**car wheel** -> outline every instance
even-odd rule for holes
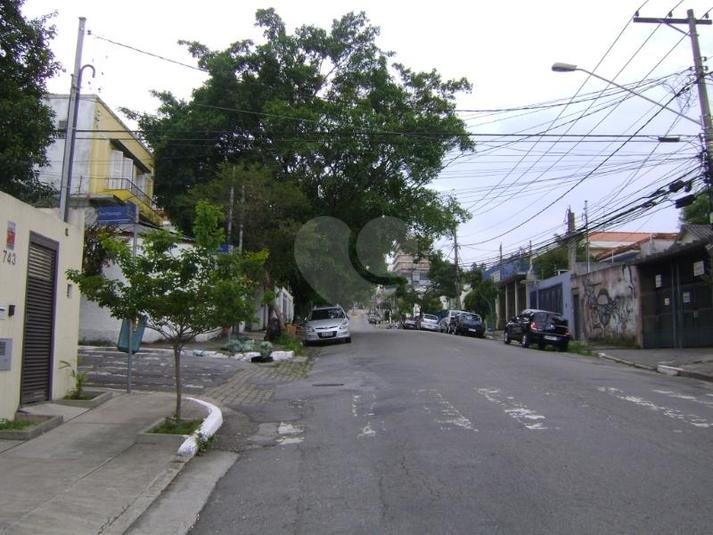
[[[523,334],[521,343],[522,347],[527,348],[530,346],[531,341],[531,337],[528,333],[524,333],[526,334]]]
[[[543,340],[539,340],[537,344],[538,345],[538,349],[543,350],[545,349],[546,345],[544,341]]]
[[[566,352],[568,348],[568,342],[564,342],[564,343],[558,345],[557,349],[561,352]]]
[[[347,337],[345,340],[345,343],[351,343],[351,337]]]
[[[504,336],[503,338],[504,344],[508,345],[512,342],[511,341],[510,335],[508,330],[505,330],[504,332]]]

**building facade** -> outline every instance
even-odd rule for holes
[[[83,221],[76,219],[67,224],[58,216],[58,210],[38,210],[0,191],[0,225],[2,229],[0,248],[0,419],[13,419],[18,408],[24,405],[62,398],[75,386],[69,370],[62,367],[63,360],[76,370],[80,295],[77,287],[67,279],[66,272],[70,269],[81,269],[83,240]]]

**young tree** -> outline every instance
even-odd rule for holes
[[[201,201],[196,207],[196,214],[194,227],[195,243],[188,247],[179,247],[178,238],[164,230],[157,230],[145,236],[140,252],[134,257],[127,242],[114,238],[105,238],[102,243],[110,259],[121,268],[126,281],[109,279],[102,274],[87,274],[76,271],[67,272],[70,280],[76,282],[87,298],[110,310],[114,317],[124,319],[146,316],[148,328],[153,329],[172,345],[174,356],[176,399],[175,418],[181,419],[182,386],[180,368],[182,351],[185,345],[196,337],[225,325],[231,325],[253,318],[254,290],[261,276],[262,268],[267,256],[266,252],[221,254],[217,251],[224,238],[222,227],[223,215],[219,209]]]
[[[46,91],[46,81],[56,73],[61,66],[55,61],[48,42],[56,35],[54,26],[47,26],[49,16],[27,21],[20,12],[24,0],[4,0],[0,5],[0,130],[2,134],[0,138],[0,189],[27,202],[35,202],[45,198],[54,192],[53,188],[39,182],[34,172],[34,167],[46,164],[45,150],[52,141],[55,132],[52,111],[43,101]]]

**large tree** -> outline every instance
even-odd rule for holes
[[[471,89],[467,80],[442,80],[437,71],[416,72],[390,60],[391,53],[383,52],[375,43],[379,28],[370,25],[364,13],[350,13],[334,21],[330,30],[304,25],[290,35],[274,9],[258,10],[257,25],[263,29],[264,42],[237,41],[225,50],[214,51],[197,42],[186,43],[199,65],[209,71],[209,80],[185,102],[168,93],[155,93],[162,101],[157,115],[136,115],[145,137],[156,153],[156,193],[173,220],[186,231],[191,225],[191,207],[203,185],[219,180],[223,198],[228,198],[224,162],[263,172],[271,184],[264,187],[300,200],[300,207],[285,220],[301,224],[317,216],[332,216],[345,222],[355,242],[360,229],[375,218],[389,215],[403,220],[411,233],[429,237],[447,232],[463,215],[427,186],[442,170],[446,156],[473,149],[472,142],[455,111],[455,94]],[[254,196],[249,201],[271,216],[270,226],[279,228],[282,215],[273,213],[273,205]],[[294,287],[301,288],[299,277],[287,277]]]
[[[26,20],[20,12],[25,0],[3,0],[0,4],[0,132],[0,190],[29,202],[36,202],[54,193],[51,188],[39,182],[34,171],[36,167],[46,164],[45,150],[52,141],[55,130],[52,111],[43,101],[46,91],[46,81],[58,71],[59,67],[49,47],[49,42],[55,35],[54,26],[48,26],[49,16]]]

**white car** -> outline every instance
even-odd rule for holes
[[[310,343],[332,341],[351,343],[350,321],[347,315],[341,306],[337,305],[335,306],[327,306],[317,307],[313,309],[303,325],[303,340],[306,346]]]
[[[433,331],[437,332],[440,330],[439,319],[438,317],[432,314],[423,314],[420,324],[421,330]]]

